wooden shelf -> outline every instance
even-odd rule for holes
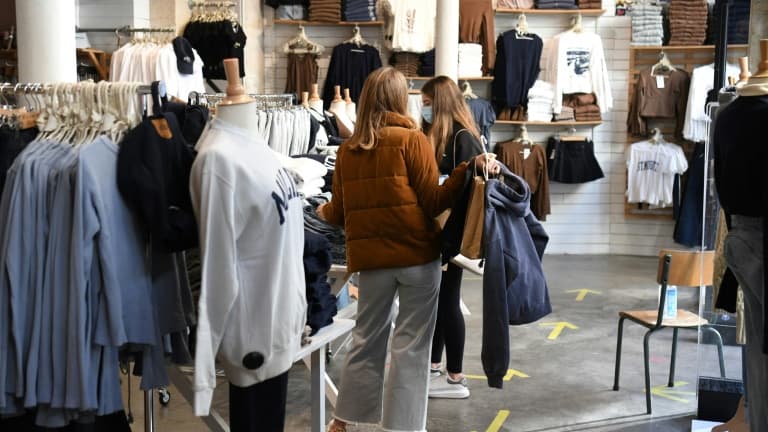
[[[369,21],[351,22],[347,21],[337,22],[310,21],[304,20],[297,20],[275,19],[273,24],[290,25],[319,26],[381,26],[385,23],[382,21]]]
[[[495,124],[509,125],[540,126],[554,127],[585,126],[590,126],[592,127],[601,125],[603,121],[574,121],[552,122],[530,121],[521,121],[501,120],[497,120]]]
[[[504,14],[515,14],[538,15],[571,15],[580,14],[583,16],[602,16],[607,11],[604,9],[523,9],[501,8],[497,8],[495,13]]]
[[[631,46],[631,50],[638,51],[649,51],[653,52],[658,51],[705,51],[714,50],[714,45],[692,46]],[[727,46],[730,49],[745,49],[750,46],[747,44],[732,44]]]
[[[485,76],[481,77],[458,77],[458,81],[491,81],[495,78],[491,76]],[[406,79],[411,80],[429,80],[435,77],[431,76],[406,76]]]

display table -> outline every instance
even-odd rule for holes
[[[355,327],[355,320],[336,318],[334,323],[323,328],[317,333],[311,337],[311,343],[302,347],[298,352],[295,361],[303,361],[311,371],[312,432],[323,432],[325,428],[325,399],[328,398],[331,405],[335,407],[338,392],[333,382],[326,372],[326,350],[329,343],[345,335]],[[173,384],[190,405],[194,404],[193,382],[178,368],[169,368],[169,376]],[[229,426],[222,416],[212,408],[209,416],[201,417],[211,431],[220,432],[229,432]]]

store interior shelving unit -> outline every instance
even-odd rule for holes
[[[498,14],[510,14],[541,15],[573,15],[580,14],[583,16],[600,16],[605,13],[605,9],[524,9],[502,8],[498,8],[494,11]]]
[[[381,26],[385,23],[382,21],[365,21],[353,22],[349,21],[333,22],[314,21],[302,20],[275,19],[273,24],[280,25],[292,25],[315,26],[361,26],[359,27],[368,26]]]
[[[715,54],[714,46],[710,45],[703,46],[634,46],[630,48],[629,67],[629,101],[634,98],[635,87],[640,71],[651,67],[659,61],[661,53],[666,54],[672,64],[677,68],[685,70],[690,73],[697,67],[713,63]],[[625,217],[629,219],[671,219],[673,216],[671,208],[659,209],[650,209],[645,205],[625,203]],[[687,141],[679,142],[674,139],[675,121],[651,120],[648,127],[658,127],[666,141],[681,145],[688,156],[692,150],[693,143]],[[738,58],[747,55],[748,45],[728,45],[727,63],[736,64]],[[627,140],[628,144],[643,140],[643,138],[629,135]]]

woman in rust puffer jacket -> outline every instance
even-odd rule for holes
[[[452,205],[465,181],[468,163],[459,164],[442,186],[437,185],[439,174],[432,145],[407,114],[407,85],[405,77],[393,68],[387,67],[372,72],[365,82],[359,102],[355,132],[341,147],[337,156],[331,201],[317,210],[328,222],[345,227],[346,232],[348,271],[360,273],[357,324],[353,332],[353,343],[345,361],[334,419],[328,430],[332,432],[343,432],[347,423],[380,423],[385,430],[422,431],[426,429],[427,394],[429,374],[429,354],[435,323],[441,269],[439,246],[440,229],[434,218]],[[399,308],[391,345],[391,358],[386,387],[384,376],[393,302],[399,296]],[[475,162],[481,170],[485,159],[477,158]],[[499,168],[493,163],[491,172]]]

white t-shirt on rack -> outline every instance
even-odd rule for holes
[[[662,142],[657,144],[650,141],[643,141],[631,145],[627,152],[628,184],[627,195],[629,203],[647,203],[654,206],[663,207],[673,205],[673,194],[674,176],[685,172],[689,167],[684,153],[681,147],[675,144]]]

